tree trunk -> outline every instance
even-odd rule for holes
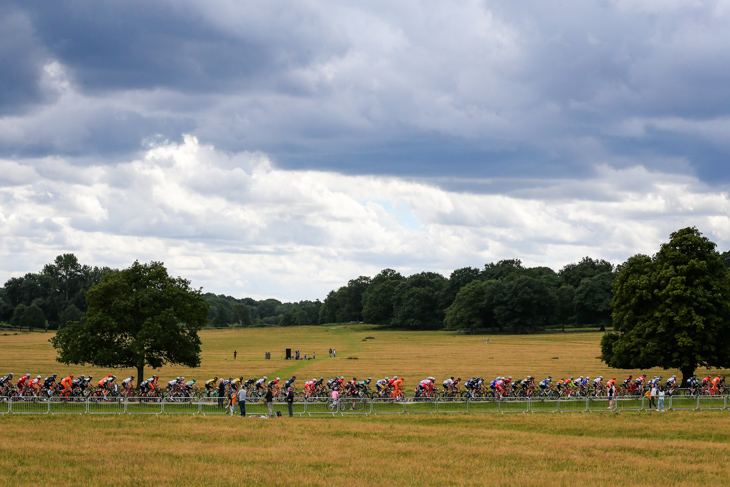
[[[687,365],[689,366],[684,366],[680,368],[683,377],[682,378],[682,387],[688,387],[688,381],[694,374],[695,369],[695,365]]]
[[[144,370],[144,361],[142,361],[137,364],[137,390],[139,390],[141,385],[141,382],[145,379],[143,378]]]

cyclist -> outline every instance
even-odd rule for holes
[[[699,381],[695,374],[693,376],[688,379],[687,384],[690,391],[690,394],[694,394],[697,390],[699,387]]]
[[[55,390],[57,386],[56,382],[57,374],[54,373],[54,374],[45,378],[43,382],[43,388],[44,388],[49,391],[55,391]]]
[[[287,391],[289,387],[294,387],[294,383],[296,379],[296,376],[292,376],[292,378],[286,381],[284,385],[284,390]]]
[[[469,392],[472,397],[474,396],[474,391],[477,387],[478,383],[478,379],[477,377],[473,377],[465,382],[465,387],[468,393]]]
[[[238,391],[239,388],[243,379],[243,378],[241,375],[240,377],[232,380],[230,385],[232,390],[234,391]]]
[[[543,393],[547,393],[551,385],[552,380],[552,376],[549,376],[538,383],[539,387]]]
[[[451,378],[448,378],[442,382],[442,386],[444,390],[444,394],[450,394],[453,388],[454,384],[454,377],[449,377]]]
[[[134,388],[133,382],[136,376],[132,375],[130,377],[123,380],[122,383],[123,395],[128,396],[132,395],[133,394]]]
[[[267,379],[267,376],[263,376],[263,377],[255,382],[255,387],[257,392],[258,391],[263,392],[265,388]]]
[[[382,379],[377,380],[375,385],[377,394],[382,397],[385,392],[388,388],[388,384],[390,379],[386,377]]]
[[[17,385],[18,388],[21,393],[25,392],[25,391],[28,386],[31,375],[32,374],[28,373],[22,377],[18,380]]]
[[[180,377],[176,377],[168,382],[166,388],[168,393],[170,393],[174,391],[179,384],[180,380]]]
[[[72,393],[72,387],[74,376],[75,375],[71,374],[60,381],[62,382],[60,383],[63,388],[62,394],[67,397],[71,395]]]
[[[278,376],[277,378],[272,380],[268,382],[267,386],[277,392],[280,391],[279,382],[280,382],[280,378]]]
[[[255,384],[258,379],[259,378],[255,377],[250,379],[245,380],[244,384],[243,385],[244,388],[249,389]]]
[[[34,396],[36,396],[40,391],[42,382],[41,378],[42,379],[40,375],[36,375],[38,376],[30,381],[29,382],[29,387]]]
[[[722,378],[719,374],[713,379],[712,380],[712,391],[715,395],[719,393],[719,389],[722,382]]]
[[[12,380],[14,375],[13,373],[9,373],[9,374],[1,378],[0,379],[0,392],[3,396],[4,395],[10,391],[13,387]]]
[[[206,397],[210,397],[213,393],[217,387],[218,379],[217,375],[212,379],[210,379],[205,382],[206,396]]]
[[[603,378],[604,377],[600,376],[593,380],[593,386],[595,395],[598,396],[600,391],[603,387]]]
[[[402,376],[401,378],[397,378],[393,383],[393,397],[402,396],[403,398],[403,391],[402,391],[404,379]]]

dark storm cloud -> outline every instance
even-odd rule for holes
[[[12,113],[32,103],[41,101],[44,97],[39,82],[44,59],[43,48],[40,42],[36,39],[31,21],[27,14],[11,5],[3,4],[0,8],[0,64],[2,71],[0,78],[0,116],[8,113]]]
[[[721,3],[584,1],[548,2],[467,1],[449,5],[434,1],[406,2],[214,2],[173,1],[69,2],[15,2],[3,8],[0,53],[9,74],[0,78],[0,114],[18,118],[1,120],[0,155],[19,157],[50,155],[111,158],[138,151],[147,139],[178,140],[186,132],[227,152],[262,151],[284,169],[322,169],[349,174],[393,175],[442,181],[445,187],[492,192],[500,187],[476,182],[464,184],[463,179],[589,178],[598,164],[622,167],[645,166],[653,170],[696,174],[712,184],[730,182],[727,164],[730,148],[720,140],[686,128],[688,123],[717,124],[730,117],[729,14]],[[45,69],[51,61],[59,64],[52,77]],[[662,124],[662,119],[679,119],[686,124]]]
[[[183,1],[169,1],[153,2],[134,0],[122,2],[102,2],[91,4],[73,1],[21,3],[27,8],[42,42],[53,56],[72,69],[76,81],[82,90],[95,92],[122,89],[147,89],[160,87],[199,93],[250,87],[281,70],[304,65],[314,60],[311,44],[327,37],[327,30],[318,19],[296,7],[280,4],[269,9],[248,6],[251,12],[239,16],[237,25],[227,28],[216,16],[205,15],[203,10],[232,8],[230,3],[211,4]]]

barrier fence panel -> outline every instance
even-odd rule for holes
[[[389,414],[401,414],[405,413],[405,401],[395,401],[392,399],[387,399],[377,398],[372,400],[372,413],[376,415]]]
[[[695,396],[671,395],[666,406],[668,409],[677,410],[695,410],[699,407],[698,402],[698,398]]]
[[[367,415],[372,413],[372,401],[368,398],[349,398],[347,399],[341,399],[339,405],[339,410],[341,415],[360,415],[364,414]]]
[[[465,413],[469,412],[469,407],[473,400],[462,399],[452,400],[445,400],[442,398],[438,398],[435,403],[436,411],[440,413]]]
[[[707,395],[703,396],[698,396],[698,410],[718,410],[725,409],[726,405],[726,400],[724,396],[716,395]]]
[[[499,411],[502,413],[525,413],[529,412],[530,406],[529,399],[527,400],[520,398],[511,398],[500,398],[498,402],[499,406]]]
[[[476,413],[500,413],[500,406],[498,398],[480,398],[479,400],[475,400],[471,399],[468,400],[468,411]]]
[[[152,398],[144,397],[146,398],[129,397],[124,402],[124,409],[126,413],[135,415],[140,414],[151,414],[158,415],[163,413],[163,398]],[[90,410],[93,404],[90,401]]]
[[[337,404],[330,400],[325,402],[319,401],[310,401],[305,404],[305,413],[311,417],[313,415],[328,415],[333,416],[337,413],[338,409]]]
[[[162,412],[165,414],[183,414],[194,415],[200,413],[200,404],[193,398],[186,398],[182,399],[176,398],[165,398],[162,402]]]
[[[616,405],[615,409],[618,411],[640,411],[644,409],[644,396],[616,396]]]
[[[588,412],[609,412],[615,410],[609,405],[609,401],[607,397],[597,397],[587,397],[587,408]]]
[[[580,412],[587,412],[588,408],[587,402],[586,398],[578,397],[567,397],[563,398],[558,398],[558,409],[561,413]]]
[[[57,397],[48,398],[49,406],[49,412],[52,414],[86,414],[88,411],[86,399],[76,398],[70,400],[66,398]]]
[[[4,397],[0,398],[0,415],[7,414],[10,412],[10,406],[8,398]]]
[[[120,397],[118,398],[108,399],[88,398],[87,407],[89,414],[123,414],[126,412],[125,401]]]
[[[540,413],[544,412],[549,413],[554,413],[559,412],[559,399],[539,398],[529,398],[529,406],[530,412],[535,413]]]
[[[434,414],[437,410],[436,401],[433,399],[429,399],[425,400],[420,398],[414,398],[410,398],[405,401],[405,409],[404,409],[407,414]]]
[[[10,411],[14,414],[47,414],[49,411],[49,403],[46,401],[42,401],[36,398],[18,397],[13,397],[9,403]]]
[[[230,414],[229,410],[224,409],[228,401],[224,398],[208,397],[199,399],[199,412],[204,415],[217,415]],[[246,401],[246,409],[248,414],[249,407],[253,407],[254,401]]]

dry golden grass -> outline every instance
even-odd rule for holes
[[[33,416],[8,415],[0,417],[0,485],[23,485],[31,479],[40,485],[349,485],[482,485],[486,483],[532,485],[723,485],[730,474],[730,411],[700,412],[506,415],[490,414],[272,419],[227,417],[139,416]],[[168,366],[157,372],[164,378],[179,375],[206,378],[216,375],[328,377],[336,375],[375,377],[396,374],[407,377],[409,386],[422,377],[524,375],[561,377],[579,374],[613,376],[635,375],[640,371],[612,371],[598,360],[601,333],[580,333],[490,337],[457,335],[450,332],[412,332],[381,330],[364,325],[210,331],[203,331],[202,367],[194,370]],[[109,370],[58,364],[47,333],[0,335],[0,373],[105,373]],[[285,347],[318,354],[316,360],[294,362],[281,360]],[[330,346],[338,350],[338,358],[329,359],[326,352]],[[673,372],[654,369],[644,372],[666,376]],[[272,360],[264,360],[264,351],[272,351]],[[232,358],[233,349],[239,350],[238,361]]]
[[[530,485],[723,485],[730,474],[730,414],[723,412],[666,413],[662,414],[481,415],[271,419],[216,417],[1,417],[0,424],[5,440],[0,445],[0,484],[25,484],[32,477],[36,484],[65,485],[363,485],[483,485],[488,483]]]
[[[303,378],[336,376],[377,377],[397,375],[406,377],[406,383],[415,385],[416,381],[430,375],[439,379],[454,375],[492,378],[499,375],[518,377],[533,375],[539,379],[551,374],[554,379],[582,375],[624,378],[630,373],[636,376],[639,372],[666,377],[680,371],[656,369],[626,371],[611,369],[599,360],[601,332],[489,336],[490,344],[485,344],[486,336],[459,335],[447,331],[419,332],[383,330],[366,325],[222,330],[205,330],[200,334],[203,342],[201,367],[194,369],[167,365],[157,372],[163,379],[180,375],[205,379],[215,376],[285,376],[293,374]],[[109,373],[110,369],[62,365],[55,361],[55,352],[48,341],[52,333],[24,333],[16,335],[0,335],[0,375],[11,371],[16,374],[91,373],[97,376]],[[299,349],[302,354],[316,352],[317,359],[305,361],[282,361],[285,348]],[[329,347],[337,349],[337,358],[329,359],[327,353]],[[135,373],[130,369],[114,372],[119,376]],[[272,360],[264,360],[265,351],[271,352]],[[238,359],[233,361],[233,349],[238,350]],[[153,370],[148,368],[145,375],[151,375]],[[699,369],[697,374],[709,371]]]

